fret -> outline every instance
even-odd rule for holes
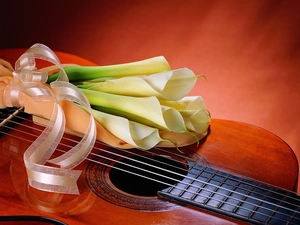
[[[206,209],[249,222],[256,224],[300,224],[300,217],[299,212],[300,202],[300,198],[297,194],[254,181],[223,172],[197,164],[192,164],[186,177],[179,183],[170,188],[160,191],[159,194],[163,197],[194,206]]]
[[[300,204],[299,197],[296,193],[288,192],[284,192],[286,193],[281,193],[285,196],[284,197],[280,202],[273,212],[272,217],[270,217],[268,222],[272,224],[282,224],[282,221],[288,221],[288,224],[300,224],[300,214],[299,209],[300,211]]]
[[[252,208],[251,215],[250,213],[249,218],[260,221],[266,223],[272,215],[273,211],[276,206],[277,205],[273,203],[275,202],[271,202],[272,198],[270,198],[270,194],[274,192],[273,191],[272,188],[268,188],[264,185],[255,182],[255,185],[253,189],[248,195],[246,199],[247,202],[256,203],[252,205],[256,207]],[[277,202],[277,199],[273,199],[276,200]]]
[[[239,196],[241,199],[241,201],[237,204],[236,205],[231,212],[248,218],[254,209],[257,202],[249,201],[248,203],[247,198],[247,196],[254,190],[255,186],[252,186],[248,184],[246,184],[244,179],[240,179],[239,183],[237,185],[234,190],[234,193],[229,197],[234,197],[234,195],[239,195]]]
[[[211,173],[211,180],[209,185],[207,186],[211,186],[211,189],[212,191],[209,197],[206,202],[207,205],[214,207],[219,207],[224,203],[225,199],[228,195],[232,189],[232,187],[222,188],[221,188],[223,183],[224,185],[224,180],[226,180],[226,176],[223,175],[225,174],[220,174],[216,171],[215,171]]]
[[[250,194],[249,196],[250,196],[249,198],[261,199],[262,200],[258,202],[256,206],[253,210],[250,216],[252,218],[256,220],[262,221],[262,222],[266,223],[271,216],[272,214],[272,208],[270,208],[271,205],[266,201],[266,197],[265,193],[261,193],[259,189],[255,189],[254,194]]]
[[[295,224],[298,223],[299,225],[300,221],[300,206],[298,206],[291,217],[289,221],[289,223],[293,224],[294,222]]]
[[[179,196],[185,198],[185,197],[193,199],[195,194],[196,193],[200,190],[203,185],[208,182],[208,180],[203,173],[204,172],[203,168],[202,170],[197,170],[200,168],[194,168],[196,167],[192,166],[192,170],[190,170],[190,175],[184,178],[181,183],[173,187],[172,192],[177,194]],[[188,189],[190,189],[189,191],[185,191]]]

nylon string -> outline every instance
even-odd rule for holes
[[[111,158],[91,152],[90,155],[115,162],[142,171],[164,178],[175,181],[182,184],[202,190],[202,188],[194,185],[190,183],[183,182],[174,178],[170,177],[148,170]],[[168,172],[172,174],[180,176],[183,178],[188,178],[194,181],[200,181],[198,180],[184,175],[179,173],[141,161],[116,153],[94,146],[95,150],[107,153],[140,163],[140,164],[148,166]],[[257,198],[243,194],[227,188],[221,187],[217,185],[207,182],[201,180],[202,186],[208,185],[213,186],[216,190],[220,190],[229,191],[229,193],[234,193],[245,197],[249,199],[257,200],[262,203],[266,203],[283,209],[298,213],[298,211],[282,206]],[[172,184],[159,180],[136,173],[129,170],[122,169],[106,163],[97,161],[93,159],[85,158],[88,161],[110,167],[128,173],[169,186],[174,186]],[[213,194],[217,194],[223,196],[225,200],[218,200],[220,204],[225,203],[233,206],[237,205],[226,201],[226,197],[228,197],[239,202],[246,203],[253,206],[258,206],[256,204],[243,200],[224,194],[215,191],[207,190],[210,192],[210,196],[213,196]],[[133,152],[129,150],[113,147],[122,152],[127,153],[145,158],[147,158],[149,161],[158,162],[180,170],[186,171],[185,169],[150,158]],[[20,126],[26,127],[37,131],[42,133],[42,129],[37,128],[25,125],[14,121],[10,121],[10,122]],[[271,191],[267,189],[261,188],[263,190],[268,191],[268,193],[274,193],[279,195],[283,197],[287,197],[295,201],[299,201],[298,199],[289,197],[278,192]],[[193,192],[184,188],[178,188],[192,194],[196,194],[199,196],[207,197],[209,196]],[[259,206],[259,208],[285,215],[284,213],[278,211],[272,210],[268,208],[263,206]],[[244,207],[238,207],[248,211],[257,213],[263,215],[269,215],[259,212],[255,210],[250,210]],[[299,205],[293,204],[289,202],[285,201],[281,201],[281,203],[285,203],[289,205],[299,207]],[[25,141],[30,142],[29,140],[25,139],[15,136],[13,137]],[[77,141],[63,137],[63,139],[77,143]],[[23,118],[17,115],[14,117],[24,120],[28,120],[27,118]],[[32,133],[26,135],[30,135],[35,138],[39,136]],[[13,136],[6,132],[0,131],[2,134]],[[13,129],[4,124],[2,127]],[[157,147],[154,149],[158,149],[162,151],[166,150]],[[112,147],[102,142],[100,144],[107,146]],[[71,148],[72,147],[63,143],[61,144]],[[60,149],[56,150],[65,153],[65,151]],[[176,162],[182,162],[175,159],[171,159]],[[256,185],[252,185],[253,189],[257,186]],[[240,180],[236,180],[234,181],[241,182]],[[275,197],[271,199],[277,200]],[[198,174],[188,173],[194,175]],[[18,131],[24,133],[24,131]],[[187,157],[186,160],[190,160]],[[255,193],[248,190],[251,193]],[[240,188],[242,187],[236,186]]]

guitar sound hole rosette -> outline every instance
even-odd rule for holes
[[[107,150],[103,151],[90,162],[87,167],[85,176],[87,184],[91,191],[101,198],[116,205],[132,209],[147,211],[164,211],[179,207],[178,203],[173,203],[168,200],[165,200],[157,196],[157,191],[161,190],[182,180],[188,171],[187,162],[193,161],[208,164],[203,158],[187,149],[183,149],[184,154],[180,153],[177,149],[152,149],[148,151],[144,151],[136,149],[131,149],[125,150],[112,148]]]

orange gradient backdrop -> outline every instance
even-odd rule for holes
[[[200,1],[157,0],[141,1],[75,1],[24,1],[24,3],[1,3],[0,49],[9,48],[28,48],[35,43],[42,43],[55,50],[77,55],[102,65],[129,62],[163,54],[168,60],[172,68],[188,67],[198,74],[204,74],[208,80],[200,79],[191,94],[203,96],[213,117],[245,122],[262,127],[278,135],[292,147],[299,159],[300,156],[300,124],[299,120],[300,108],[300,75],[300,31],[299,27],[300,15],[300,1],[260,0],[245,1],[241,0]]]

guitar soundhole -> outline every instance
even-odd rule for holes
[[[172,160],[166,157],[158,156],[146,157],[136,156],[129,159],[123,159],[120,163],[116,163],[114,167],[110,171],[109,177],[111,181],[116,187],[125,192],[129,194],[140,196],[157,196],[157,191],[161,190],[177,183],[182,180],[187,173],[186,167],[180,163]],[[126,166],[128,165],[133,167]]]
[[[187,173],[188,169],[187,162],[192,161],[200,161],[203,159],[188,149],[186,154],[181,154],[175,149],[169,149],[165,152],[158,149],[154,149],[150,151],[143,151],[135,149],[126,150],[114,149],[109,149],[103,151],[94,158],[88,165],[86,169],[86,181],[90,189],[99,197],[113,204],[124,207],[134,209],[146,211],[163,211],[172,209],[181,206],[163,199],[157,196],[157,191],[177,183],[183,179]]]

